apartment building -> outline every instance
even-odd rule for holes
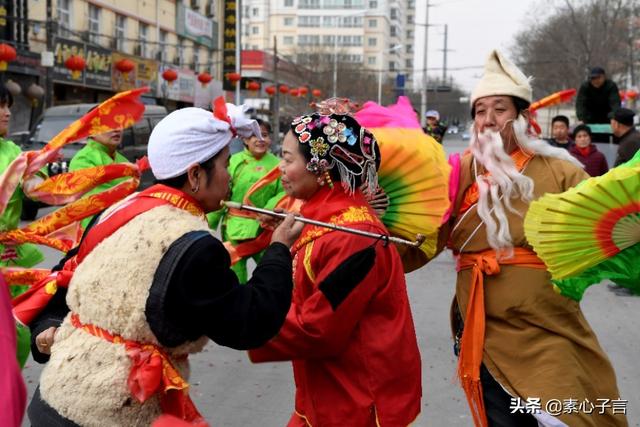
[[[273,39],[277,37],[278,51],[287,59],[304,64],[310,55],[316,59],[319,52],[327,55],[327,62],[332,62],[332,55],[337,54],[338,62],[360,64],[374,71],[383,71],[387,77],[395,77],[398,73],[410,75],[413,67],[413,48],[415,0],[244,0],[242,8],[242,49],[269,50],[273,48]]]

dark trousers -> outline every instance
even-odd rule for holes
[[[63,417],[53,408],[46,403],[42,398],[38,387],[35,391],[27,411],[28,417],[32,427],[80,427],[79,425]]]
[[[489,427],[537,427],[538,423],[533,415],[517,412],[512,414],[511,406],[511,397],[491,375],[483,363],[481,366],[480,378],[482,386],[485,408]]]

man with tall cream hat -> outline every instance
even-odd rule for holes
[[[530,202],[544,194],[563,192],[588,177],[578,162],[565,150],[550,146],[534,134],[528,110],[533,95],[529,80],[510,60],[497,51],[492,51],[485,66],[484,75],[471,95],[471,115],[473,119],[469,151],[460,159],[459,186],[453,205],[453,216],[442,231],[442,237],[456,257],[458,273],[452,320],[459,358],[458,373],[476,426],[627,426],[626,416],[613,410],[613,402],[620,399],[613,368],[582,312],[578,303],[555,292],[544,264],[533,251],[524,234],[523,223]]]

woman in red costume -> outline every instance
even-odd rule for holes
[[[307,225],[292,248],[294,289],[292,303],[284,325],[277,336],[262,347],[248,352],[253,362],[292,360],[296,386],[295,409],[288,426],[407,426],[415,420],[420,411],[421,387],[421,363],[409,304],[401,259],[393,245],[348,233]],[[301,212],[304,217],[376,233],[389,234],[367,202],[359,188],[363,184],[370,190],[376,189],[380,153],[375,138],[339,105],[327,102],[321,112],[295,118],[283,143],[281,167],[283,187],[289,196],[305,200]]]

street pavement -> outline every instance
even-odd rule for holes
[[[289,363],[272,363],[251,365],[245,352],[235,351],[210,343],[202,353],[192,357],[191,394],[197,406],[209,422],[216,426],[269,427],[285,426],[293,409],[293,383],[292,370]],[[455,271],[451,253],[442,254],[424,267],[406,276],[408,289],[422,360],[423,397],[421,414],[413,426],[473,426],[465,398],[455,379],[456,366],[449,327],[449,309],[455,286]],[[640,382],[637,377],[640,352],[640,298],[615,292],[604,283],[590,288],[583,299],[582,306],[584,312],[615,368],[622,399],[628,400],[628,417],[630,426],[640,426]],[[41,367],[30,359],[24,373],[30,397],[37,384]],[[448,152],[461,151],[466,144],[460,140],[452,140],[448,135],[444,145]],[[47,267],[55,264],[61,255],[52,250],[45,249]]]

